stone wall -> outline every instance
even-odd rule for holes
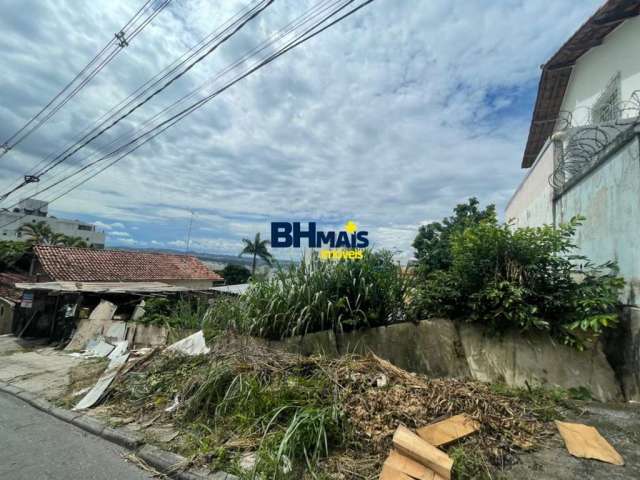
[[[509,386],[520,387],[542,385],[570,388],[584,387],[588,389],[594,398],[604,402],[622,399],[622,392],[615,375],[600,346],[596,344],[590,349],[581,352],[553,341],[549,336],[541,333],[528,335],[508,334],[501,338],[485,336],[480,327],[472,324],[457,324],[447,319],[429,319],[416,323],[405,323],[336,335],[331,331],[290,338],[276,343],[290,351],[307,355],[322,353],[331,357],[349,353],[365,353],[370,351],[404,369],[434,377],[466,377],[487,382],[503,382]]]
[[[623,308],[620,325],[617,329],[610,334],[606,340],[605,350],[610,361],[615,370],[622,385],[625,399],[640,402],[640,308],[627,306]]]

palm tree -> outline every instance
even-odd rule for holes
[[[56,240],[56,245],[61,245],[69,247],[82,248],[88,248],[87,243],[80,237],[68,236],[60,233],[61,237]]]
[[[244,238],[242,240],[245,246],[239,256],[246,254],[250,254],[253,255],[252,270],[252,277],[255,273],[256,263],[256,258],[259,257],[269,265],[272,265],[273,257],[266,247],[270,244],[270,240],[260,240],[260,233],[256,233],[254,241]]]
[[[53,232],[49,226],[45,221],[41,221],[34,224],[30,224],[26,223],[19,227],[18,232],[19,236],[25,236],[28,244],[52,244],[57,240],[57,236]]]

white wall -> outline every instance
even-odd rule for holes
[[[528,171],[526,176],[514,194],[506,208],[505,217],[506,221],[513,220],[516,227],[535,226],[553,223],[553,190],[548,180],[554,170],[554,144],[548,141],[534,165]]]
[[[580,248],[580,253],[586,256],[593,262],[598,264],[613,260],[617,261],[621,274],[627,282],[623,302],[632,305],[640,304],[640,146],[637,138],[613,155],[562,195],[556,204],[557,222],[566,222],[576,215],[586,216],[586,221],[577,231],[575,242]]]
[[[636,17],[626,21],[606,37],[601,45],[593,48],[577,60],[573,68],[569,84],[560,110],[572,112],[575,121],[574,125],[585,125],[587,117],[588,110],[582,107],[592,107],[598,98],[602,94],[612,77],[619,71],[621,76],[621,100],[629,100],[633,91],[640,90],[640,17]]]

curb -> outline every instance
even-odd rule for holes
[[[49,402],[15,386],[0,381],[0,391],[20,399],[37,409],[67,423],[71,424],[87,432],[132,451],[150,466],[169,477],[179,480],[239,480],[236,476],[221,471],[205,475],[187,471],[174,471],[179,467],[188,463],[187,459],[180,455],[164,450],[152,445],[144,443],[140,435],[109,427],[92,417],[80,412],[75,412],[54,406]]]

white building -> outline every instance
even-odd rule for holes
[[[582,253],[598,264],[615,259],[627,284],[621,301],[626,305],[622,331],[615,343],[617,362],[624,366],[617,372],[623,381],[627,398],[640,399],[640,18],[640,0],[609,0],[543,65],[536,103],[522,164],[528,172],[506,207],[505,217],[519,226],[559,225],[578,215],[587,218],[576,234],[575,242]]]
[[[40,200],[32,199],[27,199],[20,202],[16,207],[11,210],[0,210],[0,240],[20,240],[22,237],[19,231],[20,227],[25,224],[35,224],[44,220],[54,233],[63,234],[72,237],[79,237],[89,245],[95,248],[104,248],[105,242],[105,233],[96,229],[95,225],[74,220],[61,219],[48,215],[48,203]]]

